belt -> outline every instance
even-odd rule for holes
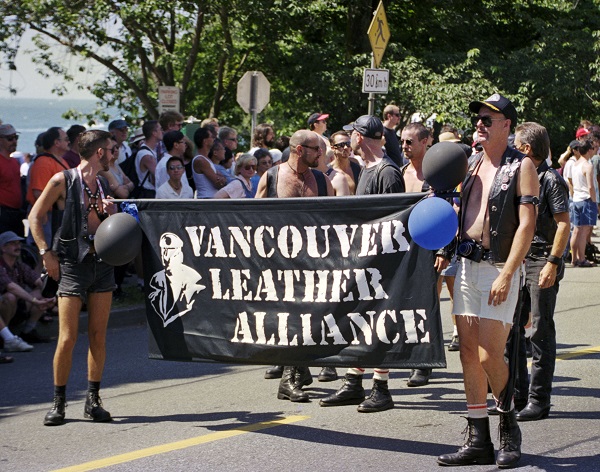
[[[492,251],[489,249],[484,249],[481,260],[484,261],[494,262]]]
[[[532,245],[529,250],[527,256],[541,257],[545,257],[549,255],[550,254],[551,246],[534,246]]]

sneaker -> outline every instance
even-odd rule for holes
[[[448,346],[448,351],[458,351],[460,350],[459,337],[458,335],[453,335],[451,341]]]
[[[10,341],[4,340],[4,350],[8,352],[28,352],[33,350],[33,346],[24,341],[18,336],[14,336]]]
[[[25,333],[26,332],[21,332],[21,338],[22,340],[32,344],[37,343],[49,343],[51,338],[40,335],[36,330],[37,329],[33,329],[32,331]]]

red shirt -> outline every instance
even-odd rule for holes
[[[0,155],[0,206],[8,207],[16,209],[20,208],[22,200],[20,178],[20,166],[17,159]]]

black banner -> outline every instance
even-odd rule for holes
[[[150,336],[150,357],[171,360],[212,360],[230,363],[355,367],[446,367],[433,253],[413,244],[406,228],[411,208],[425,194],[396,194],[364,197],[173,201],[149,200],[136,202],[145,239],[143,250],[146,291],[146,307]]]

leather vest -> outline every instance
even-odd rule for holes
[[[85,203],[81,201],[81,194],[82,190],[80,180],[77,169],[62,171],[65,177],[66,191],[65,207],[61,226],[54,237],[53,249],[57,254],[61,262],[67,261],[74,263],[80,263],[88,253],[92,245],[92,241],[87,230],[87,213],[84,207]],[[105,178],[98,176],[105,195],[110,195],[109,187]]]
[[[517,187],[518,177],[522,160],[526,156],[515,149],[507,147],[502,157],[500,165],[493,180],[488,199],[488,211],[490,238],[490,249],[493,261],[498,263],[505,262],[509,255],[513,240],[519,224],[519,198],[517,194]],[[483,157],[483,151],[469,158],[469,165],[467,174],[463,183],[463,189],[471,177]],[[462,197],[464,202],[468,201],[468,193]]]

